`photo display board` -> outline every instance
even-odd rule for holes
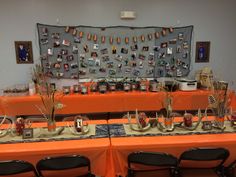
[[[173,27],[129,27],[125,26],[103,27],[77,26],[56,26],[41,24],[37,24],[42,65],[46,74],[51,77],[60,78],[84,79],[113,78],[121,78],[126,77],[130,78],[139,77],[143,78],[164,77],[178,77],[187,76],[190,70],[191,55],[191,41],[193,26],[181,27],[171,28]]]

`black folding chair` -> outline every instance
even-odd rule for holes
[[[225,168],[225,176],[228,177],[236,177],[236,159],[235,161],[231,163],[228,167]]]
[[[186,151],[182,153],[179,159],[179,162],[180,176],[184,176],[182,177],[188,176],[192,177],[196,176],[207,177],[214,176],[218,176],[223,177],[224,171],[224,167],[223,165],[229,155],[229,151],[227,149],[223,148],[211,148],[207,147],[209,148],[193,148]]]
[[[41,177],[43,177],[44,176],[42,172],[45,171],[51,171],[66,170],[78,168],[86,167],[88,168],[87,173],[82,175],[77,175],[80,177],[95,177],[95,175],[91,174],[90,161],[87,157],[82,156],[78,155],[70,155],[68,156],[50,157],[46,157],[46,158],[39,161],[38,162],[36,166],[38,172]]]
[[[39,176],[34,166],[30,163],[25,161],[19,160],[12,160],[8,161],[0,161],[0,176],[4,176],[11,175],[21,174],[22,177],[22,173],[32,172],[36,177],[38,177]]]
[[[178,159],[170,154],[153,152],[135,152],[128,155],[128,177],[143,176],[152,176],[150,175],[159,176],[170,176],[172,177],[177,176],[177,169]],[[141,169],[134,168],[133,165],[142,165],[143,168]],[[148,167],[153,167],[148,169],[147,170]]]

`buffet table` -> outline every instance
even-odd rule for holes
[[[164,152],[172,154],[179,157],[182,152],[190,148],[195,147],[224,147],[230,150],[230,158],[227,160],[226,165],[236,159],[236,150],[235,152],[236,144],[236,133],[231,133],[203,134],[199,135],[195,134],[187,135],[162,135],[152,136],[148,135],[140,136],[124,136],[120,130],[115,136],[110,135],[111,137],[111,154],[113,161],[114,170],[116,175],[120,175],[124,177],[127,175],[127,171],[128,167],[127,158],[130,153],[136,151]],[[116,124],[118,125],[120,124],[127,123],[127,119],[111,119],[107,122],[113,126]],[[111,127],[109,132],[112,132]]]
[[[91,163],[91,171],[95,174],[101,176],[105,176],[109,177],[112,176],[110,169],[111,168],[106,165],[110,165],[110,158],[109,154],[110,148],[110,142],[108,134],[103,138],[86,138],[75,140],[66,140],[62,141],[58,140],[52,140],[40,142],[39,141],[35,142],[36,141],[30,142],[30,140],[19,143],[20,142],[2,143],[0,141],[0,147],[1,151],[0,152],[1,160],[13,160],[15,159],[28,161],[34,164],[41,159],[48,156],[57,156],[69,154],[77,154],[86,156],[90,159]],[[107,124],[107,121],[103,120],[98,120],[94,121],[90,120],[88,124],[97,124],[95,125]],[[57,123],[58,126],[63,125],[63,123]],[[40,127],[42,125],[40,124],[36,126],[36,127]]]
[[[128,92],[123,92],[111,92],[103,94],[99,93],[90,93],[86,95],[76,94],[72,94],[63,96],[60,100],[65,106],[63,109],[57,111],[57,114],[69,114],[92,113],[102,113],[134,111],[136,109],[144,111],[157,111],[163,108],[163,101],[166,95],[166,92],[142,92],[138,91]],[[36,106],[41,106],[41,98],[37,95],[32,96],[4,96],[0,97],[0,112],[6,114],[10,116],[23,115],[39,115],[40,113]],[[192,110],[205,109],[208,104],[208,95],[211,93],[208,91],[198,90],[196,91],[186,92],[180,91],[172,92],[173,100],[173,110]]]

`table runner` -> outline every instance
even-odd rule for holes
[[[196,130],[192,131],[183,129],[183,128],[178,127],[177,126],[173,132],[161,132],[157,127],[151,128],[150,129],[143,132],[136,131],[131,129],[129,124],[111,124],[109,125],[109,129],[110,137],[120,137],[139,136],[165,136],[184,135],[192,135],[211,134],[215,134],[230,133],[234,133],[236,132],[236,128],[231,127],[231,123],[229,121],[225,121],[225,127],[227,127],[223,130],[218,129],[214,128],[211,130],[206,131],[202,130],[202,124],[200,124]]]
[[[104,138],[109,136],[108,128],[106,124],[101,124],[97,125],[93,124],[89,124],[89,129],[88,133],[81,135],[75,135],[71,133],[68,127],[64,127],[64,129],[61,134],[53,136],[51,132],[50,134],[45,127],[41,128],[34,128],[34,138],[30,139],[23,139],[22,136],[14,136],[10,133],[9,133],[5,136],[0,138],[0,144],[18,143],[35,142],[55,141],[70,140],[88,139],[95,138]],[[61,131],[59,129],[63,128],[61,127],[57,127],[57,131]]]

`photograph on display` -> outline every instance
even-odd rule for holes
[[[205,63],[203,62],[207,63],[209,62],[210,48],[210,43],[209,41],[206,41],[202,42],[196,42],[196,53],[195,62],[198,63],[203,63],[201,62]]]
[[[15,45],[16,57],[16,63],[19,64],[32,64],[33,62],[33,57],[32,46],[32,42],[30,41],[15,41]]]

